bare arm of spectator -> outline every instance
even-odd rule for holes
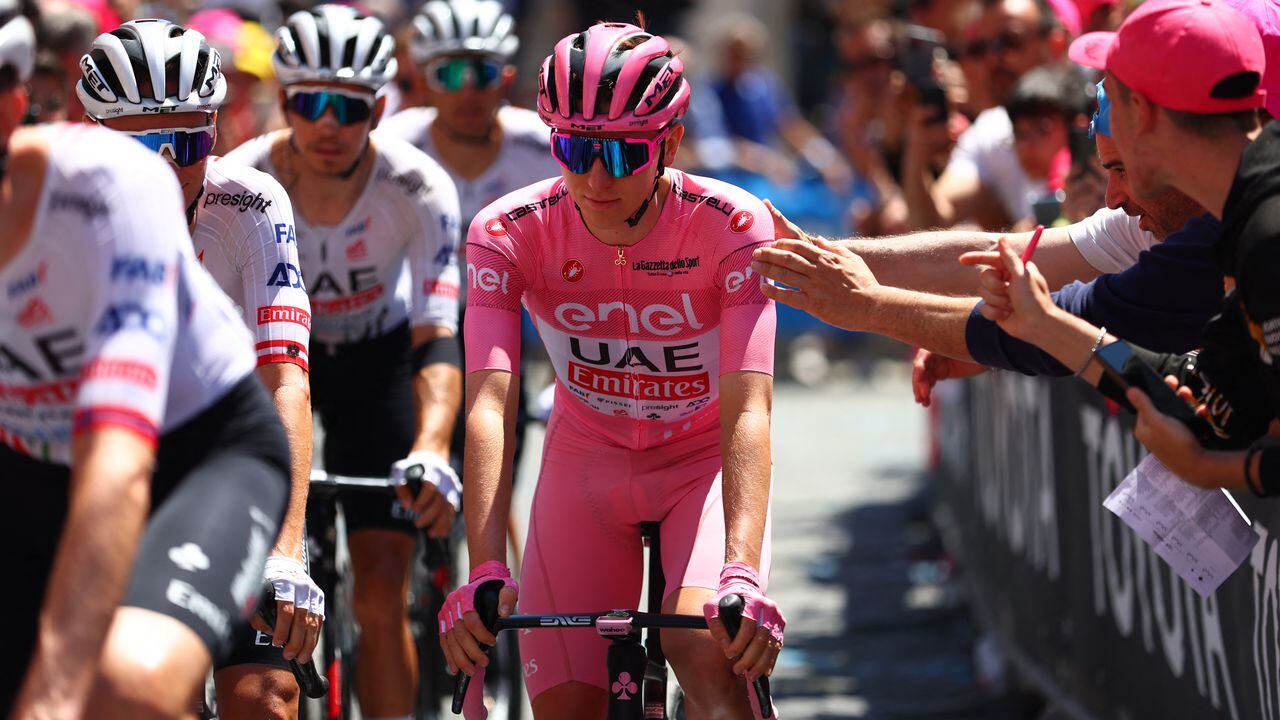
[[[826,185],[835,193],[842,194],[848,191],[853,181],[853,171],[843,155],[807,120],[797,110],[787,114],[779,128],[782,138],[821,175]]]
[[[942,354],[966,361],[970,360],[965,334],[968,315],[976,302],[974,298],[957,298],[934,295],[882,285],[858,256],[842,245],[818,238],[811,242],[796,240],[779,240],[771,247],[760,248],[754,251],[752,269],[764,277],[787,286],[762,285],[763,292],[772,299],[804,311],[831,325],[848,330],[870,332],[928,348]]]
[[[1019,255],[1030,241],[1031,233],[1002,234],[973,231],[933,231],[881,238],[856,238],[839,241],[862,259],[882,285],[942,295],[972,296],[977,292],[978,271],[956,265],[958,257],[967,252],[992,250],[1002,236]],[[1050,228],[1045,231],[1036,251],[1036,259],[1052,289],[1077,280],[1088,281],[1101,274],[1080,253],[1066,228]],[[777,239],[790,238],[811,241],[811,236],[789,221],[770,204]]]

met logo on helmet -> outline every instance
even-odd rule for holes
[[[671,86],[675,78],[675,71],[672,63],[668,63],[654,80],[652,85],[653,90],[641,100],[641,105],[647,107],[652,107],[666,92]]]

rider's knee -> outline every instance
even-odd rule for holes
[[[90,705],[89,716],[109,719],[150,720],[170,720],[187,716],[196,699],[194,687],[181,687],[182,683],[175,683],[171,671],[177,659],[169,657],[158,662],[153,658],[144,656],[145,650],[110,642],[104,650]]]
[[[299,689],[296,681],[290,672],[286,670],[261,666],[235,666],[219,671],[216,675],[218,694],[219,717],[223,720],[296,720],[298,713]]]
[[[705,685],[709,683],[728,684],[733,678],[730,665],[722,649],[707,630],[664,630],[662,634],[662,644],[664,652],[673,667],[680,677],[682,685],[698,684]]]
[[[390,627],[400,627],[405,623],[407,615],[407,599],[405,593],[403,575],[399,576],[392,572],[369,572],[356,585],[352,600],[354,613],[364,632],[377,632],[377,628]]]
[[[607,695],[604,689],[586,683],[576,682],[566,682],[554,686],[540,693],[530,701],[536,720],[571,719],[593,720],[604,716],[607,710]]]

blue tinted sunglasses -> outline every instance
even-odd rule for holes
[[[331,108],[337,121],[341,126],[362,123],[370,118],[373,111],[374,97],[370,94],[349,92],[333,88],[312,91],[301,89],[290,89],[286,91],[286,106],[288,110],[311,122],[319,120]]]
[[[659,146],[666,136],[666,130],[654,138],[605,138],[576,135],[555,131],[551,135],[553,155],[560,165],[574,174],[587,174],[598,158],[602,161],[606,170],[615,178],[627,177],[640,172],[656,162],[659,155]]]
[[[202,161],[210,155],[215,143],[214,126],[210,125],[199,128],[177,128],[137,131],[122,131],[154,152],[168,155],[178,167],[187,167]]]
[[[494,88],[500,81],[504,64],[496,59],[482,57],[450,57],[428,63],[425,68],[425,76],[428,83],[435,90],[445,92],[457,92],[468,87],[484,90]]]

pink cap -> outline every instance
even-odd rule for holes
[[[1262,87],[1267,93],[1266,108],[1273,117],[1280,118],[1280,4],[1272,0],[1225,0],[1228,4],[1253,21],[1260,31],[1265,52],[1267,68],[1262,80]]]
[[[1082,21],[1079,9],[1072,0],[1046,0],[1049,6],[1070,37],[1074,37],[1080,34],[1082,30]]]
[[[1262,76],[1266,68],[1265,54],[1259,31],[1254,23],[1221,0],[1148,0],[1129,16],[1116,32],[1096,32],[1083,35],[1070,44],[1069,57],[1078,64],[1111,72],[1129,88],[1144,95],[1157,105],[1176,111],[1196,113],[1224,113],[1263,108],[1267,93],[1260,87],[1246,97],[1224,98],[1211,96],[1213,89],[1223,80],[1240,73],[1252,72]]]

